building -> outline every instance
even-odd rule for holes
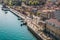
[[[40,15],[41,19],[44,20],[50,19],[53,15],[53,12],[56,10],[50,10],[46,9],[48,10],[42,10],[42,13]]]
[[[0,3],[4,2],[2,1],[4,0],[0,0]]]
[[[57,40],[60,40],[60,10],[54,12],[54,16],[48,20],[46,20],[46,30],[48,34],[51,34],[49,36],[53,37],[52,36]]]
[[[54,15],[57,20],[60,21],[60,10],[58,10],[54,12]]]
[[[46,21],[46,30],[50,37],[52,37],[53,34],[54,39],[55,38],[57,39],[55,40],[60,40],[60,22],[56,19],[50,19]],[[51,33],[52,35],[50,35]]]

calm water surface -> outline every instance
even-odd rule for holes
[[[19,17],[17,17],[9,11],[8,12],[6,15],[5,12],[1,10],[1,4],[0,7],[0,40],[38,40],[28,31],[27,26],[21,26],[23,27],[19,26],[24,22],[21,22],[21,19],[19,22],[18,18]]]

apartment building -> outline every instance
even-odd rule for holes
[[[52,18],[48,20],[46,20],[46,29],[48,33],[48,34],[52,34],[55,39],[56,37],[56,40],[60,40],[60,10],[56,11],[55,10],[54,17],[56,18]],[[50,35],[49,35],[49,36],[53,37]]]

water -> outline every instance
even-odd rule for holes
[[[18,20],[18,16],[17,18],[13,13],[12,14],[9,10],[7,14],[5,14],[5,12],[1,10],[1,4],[0,7],[0,40],[38,40],[28,31],[27,26],[20,26],[23,22],[20,21],[22,20]]]

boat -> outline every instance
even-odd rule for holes
[[[2,8],[2,10],[6,11],[10,11],[9,10],[8,8]]]
[[[5,5],[3,5],[2,8],[2,10],[7,11],[9,11],[9,8]]]
[[[21,18],[18,18],[18,20],[21,20]]]
[[[5,11],[5,14],[7,14],[7,11]]]

